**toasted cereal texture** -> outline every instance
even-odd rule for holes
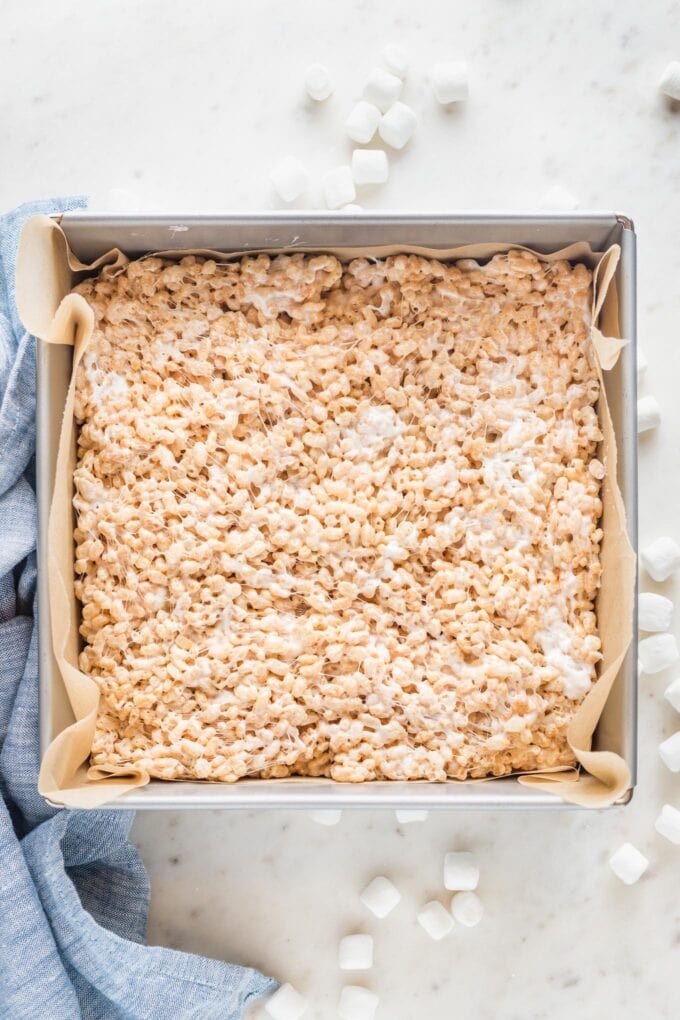
[[[247,257],[224,264],[190,255],[177,263],[153,256],[131,263],[117,275],[88,279],[76,288],[93,306],[97,326],[77,374],[78,463],[75,474],[77,596],[82,604],[82,669],[100,685],[101,701],[91,759],[98,767],[136,765],[156,778],[234,781],[242,777],[327,776],[340,781],[465,779],[572,763],[565,729],[594,680],[600,649],[593,604],[600,578],[601,464],[598,460],[597,375],[590,340],[591,273],[582,265],[546,264],[527,252],[512,251],[481,265],[471,259],[449,265],[410,254],[341,263],[331,254]]]

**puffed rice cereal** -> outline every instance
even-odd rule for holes
[[[566,727],[594,681],[601,650],[593,605],[600,579],[601,512],[597,373],[590,341],[591,272],[581,264],[549,263],[513,250],[482,265],[470,259],[451,264],[407,254],[342,262],[329,254],[246,257],[222,264],[205,257],[147,257],[77,286],[95,311],[96,327],[77,373],[76,594],[82,605],[82,668],[100,686],[101,703],[90,761],[103,768],[134,766],[162,779],[237,780],[242,777],[326,776],[339,781],[465,779],[573,763]]]

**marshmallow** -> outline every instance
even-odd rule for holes
[[[673,602],[665,596],[650,592],[643,592],[639,594],[638,611],[638,624],[640,630],[648,632],[661,632],[668,631],[671,625],[673,610]]]
[[[674,100],[680,100],[680,62],[674,61],[668,64],[659,82],[659,87],[661,91]]]
[[[359,212],[363,211],[363,207],[361,205],[354,203],[350,203],[342,207],[341,211],[346,212]]]
[[[406,51],[400,46],[396,44],[388,44],[383,48],[382,55],[385,65],[390,72],[403,80],[407,75],[409,67],[409,60]]]
[[[384,143],[400,151],[410,139],[414,132],[417,125],[417,117],[413,110],[403,102],[394,102],[381,118],[378,128],[379,134]]]
[[[381,117],[381,112],[377,106],[364,100],[360,100],[354,107],[345,121],[345,128],[348,135],[352,140],[365,145],[373,138]]]
[[[659,753],[664,763],[671,772],[680,772],[680,731],[678,731],[659,745]]]
[[[395,886],[386,878],[382,876],[378,876],[370,882],[360,895],[361,902],[378,918],[385,918],[401,900],[401,894]]]
[[[309,175],[304,165],[294,157],[288,156],[281,161],[270,173],[270,179],[275,190],[281,199],[288,202],[295,200],[305,191],[309,183]]]
[[[469,95],[468,70],[466,62],[445,62],[434,65],[429,76],[431,85],[436,98],[440,104],[445,105],[467,99]]]
[[[452,930],[454,922],[450,914],[439,901],[429,901],[417,915],[417,921],[433,940],[438,941],[444,937]]]
[[[374,940],[372,936],[364,934],[356,934],[343,937],[339,944],[338,963],[340,970],[354,970],[361,971],[370,969],[373,965]]]
[[[307,69],[304,80],[305,88],[309,96],[316,101],[322,101],[328,98],[333,92],[333,86],[329,71],[324,65],[318,64],[312,64]]]
[[[647,358],[641,348],[638,345],[636,358],[637,370],[637,381],[640,383],[645,374],[648,364]]]
[[[364,89],[364,96],[366,100],[384,111],[398,99],[401,93],[403,84],[400,78],[381,68],[375,68],[370,74]]]
[[[451,912],[456,922],[468,927],[474,927],[481,921],[484,911],[483,904],[477,895],[473,892],[459,892],[454,895],[451,901]]]
[[[345,986],[341,992],[338,1008],[338,1016],[343,1020],[374,1020],[377,1007],[379,1003],[379,997],[365,988],[358,986]]]
[[[325,174],[322,183],[325,201],[328,209],[337,209],[355,200],[356,192],[352,172],[349,166],[341,166]]]
[[[645,568],[652,578],[658,582],[666,580],[680,565],[680,547],[672,538],[663,536],[657,539],[641,551],[641,559]]]
[[[655,828],[658,833],[671,842],[680,846],[680,811],[671,805],[665,804],[655,822]]]
[[[649,865],[647,858],[630,843],[624,843],[611,857],[609,863],[614,874],[626,885],[631,885],[638,881]]]
[[[395,812],[397,820],[401,824],[408,824],[416,822],[424,822],[428,817],[428,811],[424,810],[403,810],[397,809]]]
[[[480,873],[475,856],[469,852],[451,852],[446,854],[444,865],[444,885],[447,890],[470,891],[476,889],[479,881]]]
[[[321,825],[330,827],[338,824],[342,816],[342,810],[337,810],[327,809],[325,810],[316,810],[308,812],[308,817],[315,822]]]
[[[387,155],[381,150],[355,149],[352,155],[352,174],[356,184],[378,184],[387,182],[389,170]]]
[[[665,698],[677,712],[680,712],[680,678],[676,678],[666,689],[664,693]]]
[[[661,418],[661,409],[656,399],[651,395],[646,395],[638,400],[637,407],[638,434],[656,428],[660,424]]]
[[[565,188],[558,184],[552,186],[543,196],[539,202],[539,207],[545,210],[561,212],[574,211],[578,205],[578,199]]]
[[[656,634],[640,641],[638,645],[638,655],[643,674],[652,675],[662,671],[674,664],[680,659],[680,655],[675,637],[670,634]]]
[[[273,1020],[297,1020],[304,1015],[308,1002],[290,984],[286,983],[281,986],[265,1004],[265,1010]]]

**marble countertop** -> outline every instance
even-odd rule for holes
[[[680,402],[675,395],[680,374],[678,250],[674,221],[680,199],[680,108],[663,101],[655,85],[668,60],[680,58],[680,5],[666,0],[576,0],[562,6],[534,0],[479,0],[473,5],[440,0],[371,0],[226,3],[118,0],[117,4],[5,0],[0,111],[3,145],[1,208],[41,194],[129,190],[145,208],[178,211],[272,208],[268,170],[288,152],[302,158],[315,176],[347,160],[350,150],[341,122],[386,42],[402,42],[414,66],[404,97],[417,109],[421,124],[411,145],[393,160],[389,183],[359,197],[366,208],[407,210],[536,209],[548,187],[559,183],[577,196],[580,209],[613,209],[633,217],[639,236],[639,337],[650,362],[645,384],[663,406],[663,426],[640,444],[641,539],[680,533]],[[376,936],[376,965],[365,981],[381,996],[379,1020],[567,1020],[611,1015],[623,1020],[676,1017],[680,952],[679,850],[656,834],[653,823],[662,802],[680,803],[680,780],[661,765],[656,744],[678,728],[678,718],[661,696],[673,671],[640,681],[640,785],[630,806],[600,813],[438,813],[421,824],[399,826],[393,813],[346,812],[336,828],[318,826],[304,813],[140,812],[133,832],[152,876],[151,941],[253,965],[292,983],[310,999],[309,1020],[331,1020],[344,977],[337,967],[337,940],[353,930]],[[432,943],[414,921],[418,906],[441,893],[441,863],[446,849],[473,848],[480,856],[485,917],[481,925]],[[429,65],[444,58],[466,58],[470,63],[471,100],[445,112],[432,99],[425,79]],[[403,901],[385,922],[369,917],[356,895],[374,873],[387,872],[403,891]],[[627,889],[611,874],[606,860],[623,840],[632,840],[651,860],[649,873]],[[337,89],[329,102],[314,106],[303,99],[301,81],[306,65],[319,59],[332,69]],[[673,582],[654,589],[678,596]]]

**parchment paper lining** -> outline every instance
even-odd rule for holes
[[[48,530],[47,567],[54,653],[77,721],[54,738],[43,758],[38,785],[40,793],[54,803],[83,808],[96,806],[150,781],[144,771],[87,768],[100,696],[96,683],[78,668],[79,607],[74,595],[73,476],[76,459],[76,430],[73,412],[76,369],[93,332],[95,315],[83,297],[69,292],[80,279],[97,271],[117,275],[130,261],[116,248],[86,266],[70,252],[66,238],[56,220],[40,215],[29,220],[22,235],[17,274],[17,305],[26,328],[46,342],[74,346],[73,368],[61,428]],[[552,254],[532,253],[546,263],[562,259],[585,262],[594,272],[592,337],[602,386],[598,409],[603,438],[599,454],[606,470],[602,491],[602,584],[596,607],[603,654],[599,678],[576,713],[568,729],[568,739],[580,767],[521,774],[517,779],[523,784],[546,789],[568,802],[600,808],[616,801],[630,786],[630,773],[625,761],[613,751],[591,751],[593,733],[631,640],[636,559],[627,534],[624,505],[616,478],[617,446],[601,374],[614,366],[625,341],[619,337],[614,275],[620,252],[616,245],[604,253],[594,252],[587,243],[577,243]],[[441,260],[468,258],[483,260],[521,245],[485,243],[443,250],[409,246],[323,249],[342,259],[409,252]],[[258,252],[219,252],[197,249],[155,253],[172,259],[198,253],[222,261]],[[598,325],[605,315],[611,336],[604,336]],[[272,254],[293,249],[268,249]]]

